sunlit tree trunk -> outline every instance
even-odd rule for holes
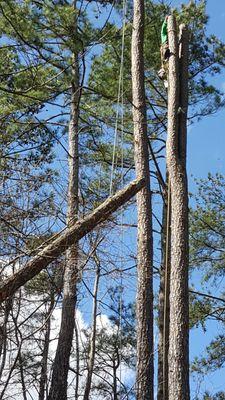
[[[134,144],[134,149],[135,167],[137,176],[144,176],[146,179],[146,185],[137,195],[138,229],[138,249],[137,258],[138,268],[137,305],[137,364],[136,391],[138,400],[153,400],[153,300],[152,268],[153,260],[153,249],[152,226],[150,180],[149,167],[149,160],[147,134],[147,124],[145,95],[143,43],[144,39],[144,0],[134,0],[134,9],[132,39],[132,82],[133,104]]]
[[[168,127],[167,150],[167,162],[171,191],[171,269],[170,292],[170,332],[169,355],[169,400],[190,400],[189,383],[189,354],[188,345],[189,341],[188,308],[188,200],[186,166],[186,127],[188,100],[188,43],[187,32],[184,26],[181,27],[180,46],[179,50],[175,18],[171,16],[168,20],[169,48],[171,54],[169,60],[169,82],[168,105]]]

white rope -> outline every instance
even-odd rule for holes
[[[123,252],[124,248],[124,231],[123,226],[124,210],[124,206],[122,206],[121,211],[121,219],[120,223],[121,237],[121,247],[120,252],[121,250],[120,259],[120,288],[121,286],[120,293],[120,307],[119,314],[120,312],[119,327],[119,333],[120,341],[119,345],[120,347],[119,352],[120,366],[119,370],[120,380],[120,397],[121,399],[122,387],[122,324],[123,302],[123,278],[124,256]],[[124,175],[123,171],[124,163],[124,150],[123,146],[124,142],[124,90],[123,79],[122,77],[121,86],[122,93],[121,98],[121,106],[122,110],[121,119],[121,185],[123,188],[124,184]],[[127,0],[124,0],[124,4],[125,2]],[[126,8],[125,11],[126,13]]]
[[[114,138],[112,160],[111,174],[110,181],[110,196],[113,192],[113,180],[115,176],[115,172],[119,156],[117,150],[120,144],[121,160],[120,158],[121,182],[122,187],[124,183],[124,176],[123,172],[124,164],[124,151],[123,147],[124,143],[124,79],[124,59],[125,37],[126,18],[127,10],[127,0],[123,0],[123,7],[122,38],[121,49],[120,68],[118,86],[118,92],[116,110],[116,117],[114,134]],[[123,259],[124,261],[123,246],[124,241],[123,222],[124,210],[123,207],[121,211],[120,230],[121,243],[120,252],[120,277],[119,275],[120,283],[119,316],[119,327],[118,329],[119,343],[119,396],[121,399],[122,387],[122,324],[123,302]],[[121,129],[120,140],[119,142],[118,128],[119,120],[119,116],[121,120]]]
[[[124,211],[124,207],[122,207],[121,212],[121,216],[120,227],[121,233],[120,266],[120,292],[119,327],[119,357],[120,365],[119,370],[120,386],[119,395],[121,399],[122,387],[122,345],[123,345],[122,341],[123,329],[122,324],[123,318],[122,320],[123,306],[123,278],[124,256],[124,232],[123,225]],[[121,62],[121,82],[120,86],[121,90],[121,135],[120,139],[121,163],[121,186],[124,187],[124,171],[123,173],[124,165],[124,54],[125,32],[126,19],[127,7],[127,0],[123,0],[123,28],[122,39]],[[113,150],[116,151],[116,148]],[[112,178],[113,180],[113,173]]]
[[[120,64],[120,68],[118,86],[118,92],[116,110],[116,117],[114,135],[113,153],[112,158],[112,162],[110,182],[110,195],[112,195],[113,189],[113,180],[115,172],[116,164],[116,155],[118,160],[118,154],[117,156],[116,151],[118,144],[118,132],[119,112],[121,108],[121,169],[123,172],[123,143],[124,135],[123,130],[124,118],[123,114],[124,112],[123,108],[124,98],[123,94],[124,90],[123,81],[124,63],[125,31],[126,20],[127,4],[127,0],[123,0],[123,15],[122,36],[121,53]],[[123,184],[123,179],[122,182]]]
[[[122,379],[122,333],[123,335],[122,329],[122,325],[123,317],[122,319],[123,307],[123,276],[124,258],[123,250],[124,238],[123,221],[123,217],[124,211],[122,207],[121,216],[121,224],[120,228],[121,230],[121,244],[120,265],[120,296],[119,303],[120,301],[119,312],[119,361],[120,365],[119,369],[120,385],[120,397],[121,399]]]

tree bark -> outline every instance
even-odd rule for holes
[[[114,195],[106,200],[91,213],[84,218],[76,222],[70,227],[60,234],[41,250],[21,269],[6,280],[2,281],[0,285],[0,303],[2,302],[11,296],[23,285],[37,275],[40,271],[44,269],[53,261],[61,255],[73,244],[78,241],[88,233],[92,231],[97,225],[107,220],[113,212],[130,200],[138,191],[142,189],[145,184],[145,179],[143,176],[136,179],[123,189],[119,191]]]
[[[145,98],[144,71],[144,58],[143,53],[144,31],[144,0],[134,0],[133,30],[132,35],[132,81],[133,103],[134,143],[134,154],[136,175],[145,177],[145,185],[137,196],[138,228],[138,239],[137,262],[138,277],[137,298],[137,367],[136,386],[137,400],[153,400],[153,334],[153,275],[152,271],[153,259],[152,220],[151,207],[151,199],[147,131],[146,103]]]
[[[69,368],[69,363],[75,326],[75,311],[77,299],[78,258],[78,242],[71,244],[67,252],[65,269],[64,273],[63,288],[62,317],[56,353],[54,361],[51,384],[48,400],[67,400],[67,383]],[[78,128],[80,91],[79,84],[79,75],[78,56],[74,54],[73,57],[72,74],[71,112],[68,140],[69,144],[69,175],[68,198],[67,222],[68,228],[78,219],[78,190],[79,168]]]
[[[190,400],[189,383],[189,369],[188,344],[189,340],[188,311],[188,200],[186,166],[186,127],[188,100],[188,47],[187,32],[184,26],[181,28],[180,49],[180,65],[179,61],[178,44],[175,18],[170,16],[168,20],[168,31],[170,55],[169,62],[169,82],[168,105],[168,127],[167,150],[167,162],[171,191],[171,270],[170,293],[170,332],[169,355],[169,400]]]

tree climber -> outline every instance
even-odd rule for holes
[[[169,46],[168,43],[168,39],[167,22],[168,16],[166,16],[164,21],[162,25],[161,32],[161,45],[160,49],[161,57],[161,68],[158,72],[158,76],[162,79],[166,88],[168,87],[167,74],[168,76],[168,61],[170,54]]]

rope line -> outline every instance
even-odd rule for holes
[[[113,192],[113,179],[115,174],[115,170],[117,165],[118,155],[117,148],[119,140],[118,139],[118,131],[119,115],[121,112],[121,168],[122,170],[124,161],[123,158],[123,151],[124,129],[124,112],[123,108],[124,104],[124,94],[123,96],[124,88],[123,82],[124,62],[125,35],[126,18],[127,10],[127,0],[123,0],[123,11],[122,34],[121,53],[120,64],[120,68],[118,86],[118,90],[116,110],[116,115],[114,135],[113,151],[112,158],[112,162],[110,182],[110,197]],[[122,182],[123,184],[123,179]]]
[[[121,176],[120,183],[123,188],[124,182],[124,176],[123,172],[124,164],[124,152],[123,148],[124,144],[124,59],[125,37],[126,18],[127,12],[127,0],[123,0],[122,21],[122,37],[121,50],[120,65],[118,85],[118,91],[116,109],[116,116],[114,134],[113,148],[112,161],[110,181],[110,197],[113,193],[113,186],[115,174],[119,159],[120,157],[120,162]],[[119,272],[119,283],[120,287],[119,298],[119,321],[118,334],[119,344],[118,342],[119,350],[119,398],[121,398],[122,392],[122,343],[122,334],[123,325],[122,327],[123,313],[123,269],[124,257],[123,253],[124,235],[123,225],[124,211],[124,207],[121,208],[120,225],[120,248],[119,257],[120,261]],[[120,131],[120,138],[119,135],[119,119],[121,124]],[[119,154],[118,149],[121,149]]]
[[[120,364],[119,371],[119,382],[120,387],[119,394],[119,398],[121,398],[122,388],[122,344],[123,346],[122,340],[122,336],[123,332],[122,331],[123,327],[122,325],[123,321],[122,317],[123,309],[123,280],[124,256],[123,252],[124,236],[123,222],[124,216],[124,207],[122,206],[121,210],[121,214],[120,229],[121,233],[120,266],[120,307],[119,314],[120,312],[119,323],[119,360]],[[126,15],[127,11],[127,0],[123,0],[123,27],[122,38],[121,61],[121,69],[120,67],[121,73],[121,139],[120,143],[121,151],[121,185],[123,188],[124,182],[124,176],[123,172],[124,164],[124,75],[124,58],[125,36]],[[112,183],[113,181],[113,170],[112,172]]]

